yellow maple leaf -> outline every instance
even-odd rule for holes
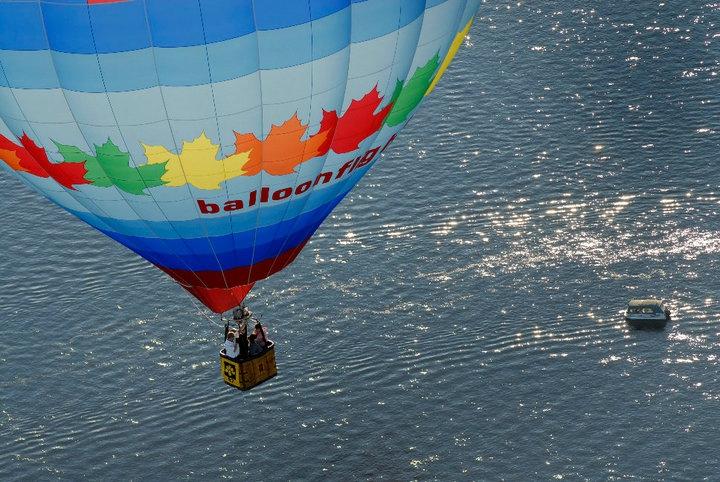
[[[219,145],[213,144],[203,131],[200,136],[191,141],[184,141],[180,154],[174,154],[163,146],[142,145],[149,164],[157,164],[166,162],[166,172],[161,178],[168,186],[177,187],[189,184],[201,189],[215,190],[220,188],[220,183],[245,174],[244,165],[249,161],[249,152],[242,152],[234,154],[221,160],[217,160]]]

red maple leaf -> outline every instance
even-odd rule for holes
[[[322,140],[322,142],[318,144],[316,149],[318,157],[326,155],[329,151],[335,135],[339,119],[336,111],[325,111],[323,108],[323,114],[318,132],[314,137]]]
[[[83,162],[73,162],[53,163],[48,159],[45,149],[38,146],[24,133],[20,139],[21,145],[17,144],[0,134],[0,158],[16,171],[25,172],[38,177],[46,178],[51,177],[63,186],[74,190],[74,185],[91,183],[84,178],[87,171]]]
[[[40,169],[46,173],[61,185],[70,189],[74,189],[73,185],[86,184],[91,184],[91,181],[84,179],[87,172],[84,162],[72,162],[52,163],[48,158],[45,149],[38,146],[24,132],[20,141]]]
[[[375,110],[382,104],[383,97],[379,96],[377,84],[374,89],[359,100],[352,100],[347,110],[338,120],[335,134],[332,140],[331,149],[338,154],[351,152],[358,149],[361,142],[381,129],[385,119],[395,104],[391,102],[376,114]]]

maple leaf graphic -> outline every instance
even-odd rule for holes
[[[23,172],[29,172],[27,168],[23,167],[22,162],[23,161],[22,157],[29,155],[22,146],[16,144],[4,136],[0,134],[0,157],[12,170]]]
[[[166,184],[160,179],[165,171],[164,165],[144,165],[137,167],[130,166],[130,157],[128,153],[120,150],[109,138],[102,146],[95,145],[95,156],[86,153],[77,147],[55,143],[66,162],[83,162],[87,171],[85,178],[93,185],[99,187],[109,187],[114,186],[126,192],[136,195],[143,195],[146,188],[158,187]]]
[[[52,163],[47,156],[45,149],[39,147],[24,133],[20,139],[21,145],[16,144],[4,136],[0,134],[0,158],[15,171],[26,172],[35,176],[46,178],[50,177],[66,188],[75,190],[75,185],[91,183],[85,177],[86,169],[83,163],[68,162]]]
[[[435,54],[424,66],[417,68],[410,80],[405,84],[396,101],[392,110],[385,121],[388,126],[394,126],[402,124],[408,117],[415,108],[419,105],[432,82],[435,73],[439,65],[439,55]]]
[[[184,141],[180,154],[173,154],[162,146],[155,146],[143,145],[149,165],[165,165],[165,172],[161,179],[170,187],[177,187],[189,184],[201,189],[215,190],[220,188],[220,183],[245,174],[249,156],[248,152],[242,152],[232,155],[221,160],[217,160],[219,145],[213,144],[203,131],[200,136],[191,141]]]
[[[358,100],[352,100],[348,108],[338,121],[336,131],[332,142],[331,149],[338,154],[351,152],[358,149],[361,142],[381,129],[386,118],[393,108],[394,103],[402,88],[402,82],[398,82],[390,102],[376,114],[375,112],[384,99],[379,94],[377,84],[374,89]]]
[[[295,167],[310,159],[327,154],[337,122],[337,114],[333,111],[323,111],[323,116],[318,132],[305,140],[301,140],[310,128],[301,122],[296,113],[281,125],[273,125],[268,135],[264,141],[260,141],[254,134],[240,134],[235,131],[236,141],[236,153],[249,153],[249,161],[244,167],[249,177],[264,171],[269,174],[278,176],[290,174],[295,172]]]

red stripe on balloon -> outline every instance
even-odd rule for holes
[[[253,286],[254,284],[242,285],[231,288],[207,288],[200,286],[192,286],[194,287],[182,286],[199,300],[207,307],[214,312],[221,313],[228,311],[240,305]]]
[[[155,265],[171,276],[179,283],[188,286],[187,280],[199,279],[202,284],[194,282],[189,286],[203,286],[207,288],[225,288],[253,283],[263,279],[281,270],[296,258],[308,240],[303,243],[278,255],[276,259],[270,258],[248,266],[242,266],[222,271],[195,271],[167,268],[160,265]]]
[[[275,273],[280,271],[294,261],[310,238],[308,238],[299,245],[280,254],[274,259],[268,259],[249,266],[244,266],[222,271],[192,271],[166,268],[160,265],[155,265],[172,277],[181,285],[196,297],[211,310],[220,313],[238,305],[250,290],[255,282],[266,278]],[[201,284],[187,282],[193,279],[199,280]]]

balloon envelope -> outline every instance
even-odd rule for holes
[[[0,0],[0,158],[4,167],[63,208],[159,267],[214,311],[224,311],[240,303],[255,282],[276,273],[292,262],[325,218],[377,160],[444,72],[469,29],[480,0],[72,0],[32,1]]]

